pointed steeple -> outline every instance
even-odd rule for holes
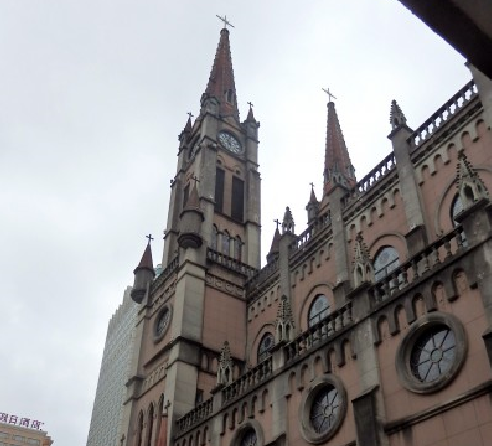
[[[280,240],[281,236],[279,230],[277,225],[277,227],[275,233],[272,239],[271,247],[269,252],[267,255],[267,263],[269,263],[277,257],[278,257],[280,244]]]
[[[150,284],[154,278],[155,274],[152,255],[151,244],[152,237],[149,233],[148,239],[148,243],[141,258],[140,262],[133,272],[134,272],[134,284],[131,292],[131,296],[134,301],[139,304],[141,303],[145,295]]]
[[[237,107],[237,103],[234,73],[232,66],[232,62],[229,37],[229,29],[223,28],[220,33],[220,39],[217,48],[213,65],[207,86],[205,90],[204,97],[215,97],[220,103],[219,113],[224,116],[231,115],[238,117],[239,113]]]
[[[407,124],[406,118],[401,109],[399,105],[394,98],[391,103],[390,115],[390,119],[391,129],[394,130],[399,127],[403,125],[404,126],[408,125]]]
[[[319,211],[319,203],[316,197],[314,190],[314,184],[310,182],[311,186],[311,189],[310,196],[306,209],[308,213],[308,224],[309,224],[313,223],[316,219],[318,215]]]
[[[337,185],[341,185],[350,188],[355,186],[356,182],[354,168],[351,163],[350,158],[341,129],[334,103],[331,100],[328,104],[327,133],[325,151],[324,182],[324,193],[327,194]]]

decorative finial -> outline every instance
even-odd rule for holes
[[[248,106],[249,104],[249,109],[252,110],[254,105],[252,102],[247,102]]]
[[[401,109],[401,108],[394,98],[391,103],[390,115],[390,119],[391,129],[394,130],[401,126],[406,126],[407,124],[406,118]]]
[[[227,26],[234,28],[234,25],[233,25],[228,21],[226,16],[222,17],[218,15],[216,15],[217,18],[224,23],[224,28],[227,29]]]
[[[279,226],[281,223],[279,219],[274,219],[273,222],[276,223],[276,228],[278,231]]]
[[[194,181],[195,184],[194,185],[196,189],[197,183],[198,183],[201,181],[196,176],[195,174],[191,179],[193,181]]]
[[[150,245],[152,240],[154,240],[151,234],[150,234],[147,236],[146,237],[148,240],[148,244]]]
[[[326,89],[324,88],[321,89],[327,94],[329,98],[329,102],[333,102],[332,99],[338,99],[330,92],[329,88]]]
[[[194,117],[194,116],[191,112],[187,112],[188,115],[190,120],[192,120],[190,119]]]

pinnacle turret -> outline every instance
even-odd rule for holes
[[[151,244],[152,237],[149,233],[148,239],[148,243],[144,251],[141,259],[137,267],[134,271],[134,283],[131,294],[132,299],[137,303],[140,304],[144,298],[150,284],[154,278],[155,274],[152,255]]]
[[[282,223],[282,233],[288,233],[286,232],[292,233],[294,232],[294,228],[295,226],[293,216],[291,211],[289,207],[286,207],[286,211],[285,211]]]
[[[394,130],[400,127],[401,126],[407,126],[407,123],[406,118],[401,109],[398,103],[393,99],[391,103],[390,114],[390,119],[391,129]]]
[[[278,257],[280,246],[280,242],[281,236],[278,227],[278,225],[272,239],[271,247],[269,252],[267,255],[267,263],[269,263],[273,260]]]

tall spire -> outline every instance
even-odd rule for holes
[[[236,92],[234,74],[232,66],[232,62],[229,37],[229,30],[223,27],[220,32],[220,39],[217,48],[213,65],[204,95],[214,97],[220,102],[220,115],[233,115],[238,116]]]
[[[324,182],[324,194],[329,193],[335,186],[339,184],[343,186],[351,188],[356,184],[354,169],[351,163],[349,155],[340,126],[334,103],[330,100],[328,104],[327,133],[325,151]]]

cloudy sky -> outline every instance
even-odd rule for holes
[[[274,230],[273,218],[281,218],[286,205],[292,206],[298,229],[305,229],[309,182],[314,181],[318,198],[321,193],[327,98],[320,89],[327,86],[334,92],[340,121],[359,179],[389,152],[389,108],[391,99],[396,98],[414,129],[471,78],[460,56],[394,0],[313,0],[301,3],[291,0],[250,1],[202,0],[0,0],[0,201],[2,208],[0,239],[1,303],[0,341],[0,411],[40,419],[58,445],[85,445],[108,320],[120,301],[144,247],[148,232],[154,233],[154,260],[160,260],[169,198],[169,181],[174,175],[179,134],[189,111],[197,113],[200,96],[207,82],[221,26],[214,14],[226,14],[235,26],[230,35],[238,98],[243,119],[250,100],[255,104],[255,116],[261,121],[260,168],[262,175],[263,258]]]

